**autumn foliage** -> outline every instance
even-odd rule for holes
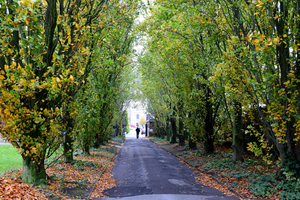
[[[244,150],[249,151],[270,164],[277,161],[279,168],[278,173],[289,180],[290,176],[299,177],[299,154],[300,143],[299,138],[299,97],[299,56],[300,34],[299,1],[243,1],[222,0],[218,1],[172,1],[160,0],[149,6],[150,16],[139,26],[139,30],[145,34],[145,47],[139,58],[139,72],[143,78],[140,87],[144,95],[148,110],[155,118],[157,126],[156,131],[157,136],[168,139],[171,143],[178,142],[182,147],[189,139],[189,148],[196,148],[195,141],[203,141],[206,153],[214,153],[216,144],[232,143],[234,161],[244,161]]]
[[[45,161],[63,144],[65,161],[70,162],[74,159],[72,154],[76,141],[81,141],[84,134],[93,138],[97,147],[109,138],[112,132],[112,125],[125,109],[119,107],[128,97],[120,97],[124,91],[121,87],[122,78],[125,68],[131,68],[127,63],[131,55],[133,38],[132,29],[138,7],[138,1],[91,1],[56,0],[44,1],[21,1],[7,0],[0,2],[0,91],[1,95],[0,102],[1,134],[18,149],[23,159],[23,181],[27,183],[46,185]],[[85,148],[91,147],[94,143],[90,142],[81,145]],[[97,131],[92,130],[92,127],[97,127]],[[80,127],[76,125],[78,121],[80,121]]]
[[[3,199],[47,199],[46,196],[38,192],[37,189],[32,186],[30,186],[21,182],[21,180],[17,179],[9,179],[1,177],[0,178],[0,198]]]

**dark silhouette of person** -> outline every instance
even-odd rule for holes
[[[140,130],[139,127],[136,128],[137,140],[139,137]]]

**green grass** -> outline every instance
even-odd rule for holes
[[[11,145],[0,145],[0,174],[12,169],[21,168],[22,166],[22,159],[20,154],[18,152],[17,154],[16,148]]]

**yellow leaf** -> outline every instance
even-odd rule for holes
[[[70,80],[73,81],[74,79],[74,78],[71,74],[70,76]]]
[[[32,148],[31,151],[32,154],[36,154],[37,150],[36,148]]]
[[[290,82],[289,80],[283,83],[283,84],[287,86]]]
[[[36,123],[40,123],[42,120],[42,118],[37,117],[34,122]]]
[[[284,38],[287,37],[287,34],[284,34],[283,36]]]

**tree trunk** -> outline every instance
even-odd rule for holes
[[[44,165],[44,158],[43,160],[42,158],[40,162],[33,162],[30,157],[25,157],[27,158],[23,158],[23,166],[22,179],[24,183],[28,184],[41,185],[45,185],[47,184],[46,177],[46,173]]]
[[[197,149],[197,145],[196,141],[193,140],[192,135],[190,129],[186,129],[185,132],[186,130],[186,135],[188,139],[188,144],[190,149],[195,150]],[[191,118],[191,112],[188,112],[188,118]]]
[[[101,130],[98,135],[99,135],[98,141],[99,145],[103,145],[105,142],[105,131],[103,130]]]
[[[234,117],[233,136],[233,141],[232,145],[233,149],[233,161],[242,161],[244,160],[243,156],[244,144],[243,140],[242,123],[242,108],[241,103],[237,102],[235,102],[234,105]]]
[[[93,147],[96,148],[96,149],[100,147],[99,134],[100,133],[96,133],[95,137],[95,141]],[[117,133],[117,128],[116,131]]]
[[[73,156],[73,139],[71,133],[72,132],[67,131],[65,134],[65,139],[63,147],[64,147],[64,162],[69,163],[73,161],[74,161]]]
[[[90,146],[89,145],[85,145],[83,149],[83,153],[86,155],[90,155]]]
[[[120,132],[120,127],[117,123],[116,126],[117,127],[116,130],[116,136],[118,136]]]
[[[90,140],[90,139],[91,138],[87,137],[89,130],[88,124],[86,121],[85,126],[85,134],[86,132],[85,136],[83,140],[84,140],[83,143],[83,150],[85,155],[90,155],[90,151],[89,153],[91,143]]]
[[[214,136],[212,136],[208,131],[207,133],[206,131],[205,136],[206,141],[204,145],[205,147],[205,151],[207,154],[211,154],[214,153]],[[207,127],[210,129],[211,131],[211,127]]]
[[[63,143],[64,151],[64,162],[69,163],[73,161],[74,161],[73,156],[73,137],[72,133],[73,129],[73,120],[70,115],[70,113],[68,110],[65,115],[65,121],[67,124],[67,126],[65,136],[64,145]]]
[[[176,123],[176,119],[173,115],[171,118],[171,122],[172,134],[171,142],[169,142],[173,144],[177,142],[176,138],[177,140],[177,134]]]
[[[211,100],[211,92],[208,86],[206,86],[206,108],[205,127],[205,145],[204,143],[206,153],[210,154],[214,152],[214,129],[213,124],[214,126],[213,114],[213,110]]]
[[[189,148],[193,150],[196,150],[197,148],[197,144],[192,138],[190,134],[189,136]]]
[[[179,120],[179,146],[185,146],[185,141],[184,126],[183,120],[181,117]]]
[[[165,131],[164,127],[160,127],[160,137],[161,139],[165,139]]]
[[[83,143],[82,141],[83,145],[83,148],[84,154],[89,155],[89,151],[91,143],[90,140],[89,136],[88,138],[89,133],[88,135],[89,129],[87,121],[85,124],[85,136],[83,138]]]
[[[166,127],[166,137],[167,141],[170,141],[170,131],[169,118],[167,118]]]

